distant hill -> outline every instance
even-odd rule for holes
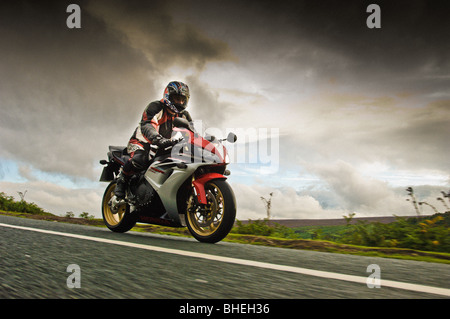
[[[343,217],[338,219],[277,219],[269,220],[273,223],[277,223],[283,226],[290,227],[315,226],[327,226],[346,225],[346,221]],[[384,216],[382,217],[366,217],[354,218],[351,220],[351,224],[355,224],[358,221],[376,222],[385,223],[390,223],[395,221],[397,217],[391,216]],[[408,218],[412,217],[418,217],[416,216],[400,216]],[[242,221],[243,225],[244,224],[248,223],[248,219],[247,221]],[[420,217],[426,217],[425,215]]]

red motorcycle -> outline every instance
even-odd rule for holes
[[[115,232],[125,232],[131,229],[137,222],[175,227],[187,227],[192,235],[201,242],[215,243],[226,237],[234,224],[236,213],[236,200],[232,189],[226,180],[230,172],[225,168],[229,162],[227,151],[222,142],[226,140],[233,144],[237,138],[235,134],[230,133],[227,138],[221,140],[212,136],[202,137],[195,132],[188,121],[182,118],[175,118],[172,141],[172,145],[164,149],[157,149],[156,154],[150,161],[150,165],[147,170],[133,176],[127,189],[125,199],[118,200],[114,194],[118,174],[121,167],[129,158],[124,147],[109,146],[108,159],[99,162],[105,166],[99,181],[110,182],[105,191],[102,202],[102,211],[104,222],[109,229]]]

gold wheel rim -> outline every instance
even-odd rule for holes
[[[114,226],[118,225],[120,223],[124,216],[126,211],[126,204],[121,205],[118,212],[114,215],[109,205],[108,204],[111,199],[114,195],[114,191],[116,186],[116,184],[112,184],[108,189],[104,197],[103,204],[103,214],[106,221],[109,225]]]
[[[190,196],[188,204],[187,213],[188,222],[195,233],[201,236],[209,236],[216,232],[222,222],[225,205],[223,194],[215,184],[209,183],[205,190],[206,192],[207,203],[204,207],[196,206],[195,204],[193,195]]]

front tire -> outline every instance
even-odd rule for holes
[[[194,195],[189,196],[186,215],[187,226],[191,234],[200,242],[215,243],[226,237],[234,225],[236,213],[236,201],[233,191],[227,182],[223,180],[211,180],[205,184],[205,188],[207,200],[207,205],[199,205],[195,204]]]
[[[128,231],[135,226],[137,220],[135,216],[134,216],[129,213],[130,207],[128,204],[121,205],[117,213],[115,215],[111,210],[111,208],[108,204],[114,195],[114,191],[116,187],[116,181],[112,181],[107,187],[103,196],[102,205],[102,214],[105,225],[113,232],[123,233]]]

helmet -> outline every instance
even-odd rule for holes
[[[171,81],[165,89],[163,99],[160,101],[163,103],[173,112],[178,113],[183,111],[187,106],[190,95],[189,91],[189,87],[185,84],[181,82],[175,81]]]

